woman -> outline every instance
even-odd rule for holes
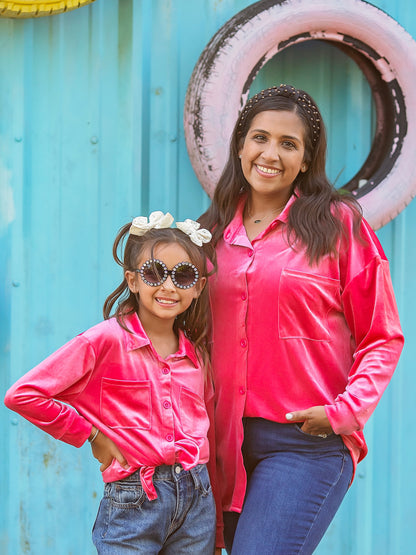
[[[212,230],[218,261],[218,271],[210,280],[210,293],[213,312],[213,345],[212,360],[216,393],[217,472],[224,520],[224,538],[227,551],[236,555],[312,554],[333,518],[353,478],[356,465],[368,453],[362,431],[392,376],[404,344],[386,256],[352,196],[337,193],[325,175],[326,135],[321,115],[310,95],[285,84],[262,91],[249,100],[239,116],[232,134],[229,157],[210,207],[200,219],[201,225]]]

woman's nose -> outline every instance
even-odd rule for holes
[[[264,157],[268,159],[275,160],[279,159],[279,150],[278,145],[272,142],[270,142],[266,144],[264,149],[263,152]]]

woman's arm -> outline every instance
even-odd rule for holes
[[[342,297],[345,317],[355,342],[355,350],[346,388],[335,400],[333,404],[325,406],[326,414],[335,433],[347,435],[362,429],[378,403],[390,380],[398,362],[404,343],[404,338],[402,333],[387,260],[376,256],[348,283],[343,292]]]

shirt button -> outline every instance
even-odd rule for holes
[[[253,250],[249,250],[248,252],[248,256],[251,257],[252,257],[254,253]]]
[[[162,371],[165,375],[169,373],[169,368],[165,367],[164,367]]]
[[[167,401],[165,401],[163,402],[163,406],[166,410],[167,409],[171,407],[171,403]]]
[[[176,474],[180,474],[181,470],[181,466],[179,465],[178,464],[175,468],[175,472]]]
[[[244,300],[246,300],[247,299],[247,295],[244,293],[241,294],[241,299]]]
[[[241,347],[245,348],[247,345],[247,341],[244,339],[243,338],[240,342]]]
[[[172,434],[167,434],[166,437],[166,439],[168,442],[172,442],[174,438]]]
[[[246,394],[245,393],[245,389],[242,387],[239,388],[239,393],[242,395]]]

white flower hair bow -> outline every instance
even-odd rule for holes
[[[142,216],[134,218],[130,227],[129,232],[131,235],[141,236],[151,229],[156,229],[169,228],[174,220],[173,216],[169,213],[164,214],[162,211],[154,211],[149,216],[149,218]],[[203,243],[208,243],[212,237],[211,233],[205,229],[201,229],[199,223],[190,219],[186,219],[185,221],[176,223],[177,228],[189,236],[192,242],[198,246],[202,246]]]
[[[162,211],[154,211],[149,215],[149,219],[143,216],[137,217],[133,219],[129,232],[130,234],[134,235],[141,236],[151,229],[156,229],[169,228],[174,220],[173,216],[169,213],[164,214]]]
[[[201,247],[203,243],[207,243],[211,240],[212,236],[208,230],[201,228],[199,223],[190,219],[186,219],[185,221],[181,222],[176,222],[176,227],[189,236],[193,243]]]

